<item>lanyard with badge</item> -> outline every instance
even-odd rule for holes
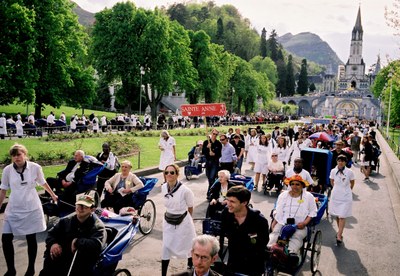
[[[13,167],[20,176],[21,178],[21,185],[23,186],[28,184],[27,181],[24,181],[24,176],[23,174],[26,168],[27,164],[26,162],[25,162],[22,168],[22,171],[20,172],[19,173],[18,168],[16,164],[14,163],[13,162]]]

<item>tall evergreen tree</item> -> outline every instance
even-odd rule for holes
[[[316,87],[314,83],[311,83],[309,86],[309,88],[310,92],[314,92],[316,89]]]
[[[224,30],[223,21],[221,17],[217,20],[217,25],[216,42],[219,44],[223,44]]]
[[[278,58],[279,44],[277,40],[277,34],[275,30],[272,30],[272,31],[267,42],[267,51],[271,59],[275,62],[277,62]]]
[[[265,28],[263,28],[262,31],[261,35],[260,48],[260,53],[262,57],[263,58],[267,57],[267,42],[266,35],[267,37],[267,32]]]
[[[288,58],[287,68],[286,71],[287,75],[286,80],[286,85],[287,95],[289,96],[293,96],[295,92],[295,82],[293,64],[293,60],[292,55],[289,55]]]
[[[300,73],[298,83],[297,92],[301,94],[301,95],[305,95],[308,91],[308,86],[309,88],[308,81],[307,64],[307,60],[305,59],[303,59],[301,65]]]
[[[278,97],[280,93],[283,96],[287,96],[288,90],[287,92],[286,84],[287,74],[286,70],[286,66],[282,49],[280,46],[277,50],[277,54],[276,56],[277,60],[275,62],[277,67],[278,75],[278,80],[279,78],[277,85]]]

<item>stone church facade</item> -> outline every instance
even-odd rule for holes
[[[363,38],[363,30],[361,22],[361,10],[359,8],[355,24],[352,33],[350,48],[350,54],[347,63],[339,66],[337,75],[331,74],[325,74],[323,84],[323,91],[304,96],[284,97],[280,99],[282,103],[296,104],[299,108],[297,113],[301,116],[313,116],[317,117],[334,116],[341,118],[358,117],[356,118],[372,120],[376,119],[380,116],[379,101],[375,99],[370,91],[370,87],[374,80],[380,69],[380,63],[379,56],[377,62],[374,67],[370,69],[369,74],[365,74],[366,66],[362,56]]]

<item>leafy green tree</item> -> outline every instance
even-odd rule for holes
[[[266,75],[268,79],[272,84],[276,85],[278,81],[278,77],[277,68],[275,64],[269,57],[263,58],[261,56],[257,56],[250,60],[250,64],[252,65],[253,69],[259,72],[266,74]]]
[[[288,55],[288,60],[286,72],[287,73],[286,80],[286,85],[287,95],[289,96],[293,96],[295,92],[295,81],[293,64],[293,60],[292,55]]]
[[[182,25],[185,26],[186,23],[190,16],[185,4],[179,3],[175,3],[168,7],[167,13],[168,13],[171,20],[175,20]]]
[[[307,64],[307,60],[305,59],[303,59],[301,65],[300,73],[298,83],[297,92],[301,94],[301,95],[305,95],[308,91],[308,81]]]
[[[397,60],[392,62],[387,66],[382,69],[378,74],[374,82],[372,89],[375,97],[379,99],[382,103],[385,109],[384,114],[386,114],[389,108],[390,94],[390,89],[392,89],[392,98],[390,112],[390,125],[399,125],[400,123],[400,85],[400,61]]]
[[[260,50],[261,55],[263,58],[267,57],[268,52],[267,51],[267,42],[266,35],[267,37],[267,32],[265,28],[263,28],[261,33]]]
[[[96,23],[93,30],[93,44],[92,53],[96,69],[107,81],[112,82],[118,80],[122,81],[122,88],[118,95],[129,107],[133,104],[137,105],[141,95],[143,101],[151,106],[152,116],[156,116],[156,107],[161,100],[162,96],[174,89],[195,89],[197,76],[190,60],[190,40],[187,32],[177,23],[172,22],[158,10],[154,12],[136,8],[131,2],[118,3],[110,10],[104,10],[96,15]],[[144,68],[143,84],[147,84],[144,93],[140,93],[140,67]]]
[[[37,0],[23,1],[3,0],[1,4],[2,22],[1,38],[2,51],[0,59],[4,59],[1,64],[8,65],[0,70],[0,89],[5,90],[3,85],[7,84],[7,90],[17,92],[8,102],[15,100],[28,103],[35,102],[35,115],[40,118],[43,105],[47,104],[57,108],[64,102],[70,103],[75,107],[81,107],[91,102],[94,92],[93,70],[85,66],[86,55],[86,47],[84,43],[87,36],[78,22],[77,17],[72,11],[74,4],[66,0],[55,0],[41,1]],[[27,51],[25,59],[21,59],[23,51]],[[78,93],[80,101],[74,98]],[[3,79],[3,75],[12,76]]]

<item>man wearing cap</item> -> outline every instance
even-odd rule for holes
[[[281,234],[281,229],[286,225],[295,225],[296,229],[292,236],[288,237],[289,241],[287,247],[291,257],[290,260],[293,265],[297,265],[299,260],[299,251],[307,234],[307,230],[306,227],[317,214],[317,209],[313,195],[304,189],[310,184],[299,175],[295,175],[289,178],[286,178],[284,182],[291,187],[291,190],[285,191],[279,195],[276,205],[276,212],[274,216],[274,221],[272,224],[273,231],[270,233],[268,247],[272,247],[277,242],[279,237]]]
[[[0,137],[1,139],[5,139],[5,137],[7,134],[7,126],[6,122],[5,113],[2,113],[2,116],[0,118]]]
[[[106,242],[106,233],[104,224],[97,216],[93,214],[95,207],[95,201],[93,196],[88,194],[81,194],[77,196],[76,207],[76,212],[68,216],[61,219],[48,233],[46,240],[46,249],[44,255],[44,263],[43,268],[39,275],[42,276],[67,275],[69,270],[72,269],[70,275],[93,275],[93,268]],[[72,260],[76,254],[75,261]]]

